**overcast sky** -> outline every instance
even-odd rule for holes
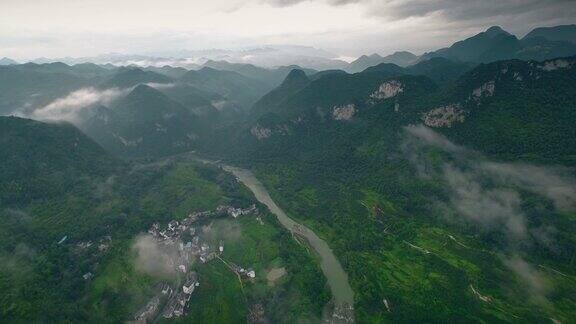
[[[132,54],[147,54],[186,49],[239,48],[275,44],[304,45],[327,49],[341,56],[357,56],[367,53],[388,54],[397,50],[410,50],[417,54],[451,44],[452,42],[474,34],[492,25],[498,25],[515,34],[522,36],[534,27],[576,23],[576,0],[334,0],[0,0],[0,57],[6,56],[22,60],[40,57],[89,56],[112,52]]]

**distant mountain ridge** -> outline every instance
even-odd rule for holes
[[[378,54],[373,54],[369,56],[364,55],[349,64],[349,66],[345,69],[349,72],[353,73],[362,71],[369,67],[384,63],[391,63],[400,66],[404,67],[412,64],[416,62],[418,58],[415,54],[405,51],[400,51],[383,57]]]
[[[0,65],[14,65],[18,64],[18,62],[9,58],[5,57],[4,57],[0,59]]]
[[[571,25],[563,25],[551,27],[542,27],[536,28],[529,32],[522,40],[526,40],[530,38],[541,37],[551,41],[564,41],[569,42],[576,43],[576,23]]]
[[[576,54],[576,44],[568,41],[561,41],[566,37],[559,34],[571,34],[572,27],[566,28],[566,33],[564,28],[537,29],[527,35],[532,35],[521,40],[497,26],[493,26],[485,31],[464,40],[455,43],[447,48],[443,48],[433,52],[426,53],[420,57],[420,61],[436,57],[442,57],[457,61],[481,63],[487,63],[505,59],[544,60]],[[534,35],[546,35],[546,37],[535,37]]]

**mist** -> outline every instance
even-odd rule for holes
[[[447,201],[437,201],[436,205],[441,213],[447,217],[479,227],[484,232],[501,234],[505,237],[507,246],[503,252],[503,264],[517,275],[523,283],[532,300],[539,303],[546,303],[546,296],[550,291],[546,278],[524,259],[522,255],[523,247],[535,243],[540,245],[553,252],[555,248],[554,236],[557,231],[553,226],[531,227],[526,212],[523,208],[523,192],[528,192],[548,199],[553,209],[563,212],[576,210],[576,181],[571,170],[563,167],[544,167],[523,163],[497,162],[491,161],[480,153],[455,144],[442,135],[423,125],[405,127],[406,136],[402,146],[404,153],[423,179],[438,179],[442,182],[448,196]],[[428,157],[432,149],[442,153],[441,163]]]
[[[136,237],[135,241],[132,247],[137,255],[134,263],[136,270],[147,274],[154,277],[165,278],[169,278],[176,274],[176,266],[178,263],[179,257],[177,244],[171,245],[159,244],[150,234],[143,234]]]
[[[128,93],[130,89],[123,89],[113,88],[101,90],[93,87],[88,87],[74,91],[63,97],[57,99],[45,106],[35,110],[28,116],[34,119],[48,121],[65,121],[77,124],[81,122],[88,111],[95,105],[100,104],[105,106],[110,104],[115,100]]]

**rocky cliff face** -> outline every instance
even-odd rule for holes
[[[495,87],[495,81],[492,80],[487,82],[483,84],[479,87],[473,90],[472,95],[473,98],[480,98],[484,96],[492,96],[494,95]]]
[[[357,111],[356,106],[353,104],[347,104],[349,105],[337,106],[333,107],[332,111],[332,115],[335,120],[349,120],[353,118]]]
[[[272,131],[271,129],[262,127],[258,125],[254,126],[253,126],[250,131],[253,136],[260,140],[268,138],[272,135]]]
[[[384,83],[380,85],[378,89],[370,95],[370,99],[381,100],[386,99],[394,97],[400,93],[404,92],[404,85],[400,82],[395,80],[391,80]]]
[[[554,59],[556,60],[547,61],[542,64],[543,65],[537,66],[541,69],[545,71],[552,71],[560,69],[570,69],[575,64],[574,60],[568,61],[570,60],[562,59]]]
[[[465,119],[464,112],[459,104],[452,104],[450,105],[444,106],[433,109],[425,113],[422,118],[425,124],[430,127],[440,128],[443,127],[451,127],[454,123],[463,122]]]

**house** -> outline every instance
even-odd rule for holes
[[[89,272],[85,274],[84,273],[83,278],[84,280],[88,280],[92,278],[93,278],[94,275],[90,272]]]
[[[192,294],[196,287],[199,285],[196,272],[191,272],[187,275],[187,279],[182,287],[185,294]]]
[[[177,220],[174,220],[168,223],[168,229],[171,231],[173,231],[178,227],[179,223]]]
[[[164,309],[162,316],[165,318],[169,319],[173,317],[174,317],[174,313],[177,305],[177,302],[176,298],[173,298],[169,300],[165,308]]]
[[[158,297],[154,297],[139,311],[138,311],[134,317],[136,321],[144,321],[144,322],[149,319],[152,319],[156,313],[160,304],[160,300]]]
[[[255,271],[252,269],[248,269],[246,272],[247,277],[251,278],[255,278],[256,276]]]
[[[161,291],[163,295],[166,295],[171,296],[173,291],[172,287],[169,284],[165,283],[164,283],[161,288]]]

